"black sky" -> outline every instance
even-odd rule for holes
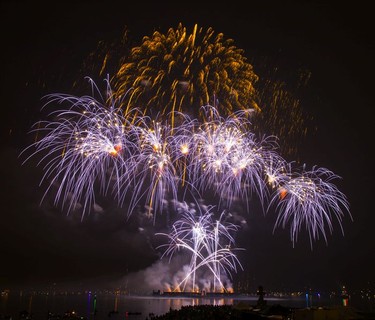
[[[329,3],[314,1],[250,1],[244,6],[242,2],[232,1],[225,3],[206,4],[186,2],[163,3],[142,1],[120,5],[117,1],[95,2],[54,2],[49,3],[1,2],[1,71],[2,123],[1,175],[2,179],[0,230],[0,287],[61,282],[77,282],[109,276],[119,279],[126,273],[148,268],[159,258],[153,247],[152,226],[143,224],[144,231],[139,230],[139,216],[125,222],[125,214],[109,202],[103,203],[104,212],[93,214],[82,222],[79,217],[67,216],[48,204],[38,205],[44,190],[38,186],[43,171],[33,163],[22,166],[18,154],[30,141],[28,131],[34,122],[40,120],[41,97],[48,93],[69,92],[80,73],[83,61],[96,49],[99,41],[118,39],[126,26],[132,40],[138,44],[144,35],[150,35],[156,30],[164,32],[181,22],[190,28],[196,23],[203,27],[210,27],[235,41],[237,47],[242,48],[256,71],[267,62],[270,68],[278,67],[279,75],[288,83],[292,83],[301,68],[311,71],[311,80],[300,93],[302,107],[313,118],[312,129],[300,147],[299,157],[310,166],[316,165],[328,168],[343,178],[337,184],[349,199],[353,221],[347,215],[343,222],[345,236],[341,234],[339,226],[335,223],[333,234],[328,236],[328,246],[322,241],[315,243],[313,251],[303,235],[294,249],[289,238],[289,231],[280,229],[272,233],[274,217],[248,216],[248,229],[239,234],[238,245],[247,249],[240,257],[246,271],[238,273],[238,277],[248,276],[254,289],[261,283],[265,288],[320,286],[335,287],[344,284],[350,287],[363,287],[369,282],[374,286],[375,255],[374,238],[375,214],[372,205],[374,104],[373,99],[374,77],[374,43],[371,27],[371,10],[369,5],[352,3]]]

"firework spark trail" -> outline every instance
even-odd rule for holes
[[[151,209],[155,211],[162,211],[164,201],[167,194],[177,201],[177,191],[180,181],[175,168],[173,159],[171,141],[173,137],[170,126],[155,121],[146,116],[139,119],[133,127],[137,134],[137,138],[139,151],[136,157],[137,171],[132,179],[134,182],[134,192],[131,198],[129,215],[132,212],[135,206],[145,194],[146,201],[149,205],[149,216],[152,216]],[[155,220],[156,214],[153,215]]]
[[[239,260],[234,253],[232,249],[228,247],[216,249],[212,248],[212,252],[208,251],[206,252],[196,251],[190,244],[180,240],[177,245],[181,248],[187,250],[195,257],[193,266],[191,264],[180,282],[176,284],[176,286],[173,291],[186,291],[188,285],[192,282],[192,291],[197,293],[201,289],[196,283],[196,273],[202,268],[207,267],[213,278],[213,283],[210,289],[213,292],[227,292],[229,288],[226,288],[223,279],[223,274],[225,279],[227,275],[233,271],[237,271],[237,267],[236,264],[239,264]],[[209,242],[205,248],[205,249],[209,249]],[[206,282],[209,277],[205,276]],[[193,280],[189,279],[193,278]]]
[[[131,141],[131,126],[127,127],[126,120],[113,104],[108,108],[91,96],[77,97],[60,94],[47,95],[48,102],[42,107],[44,108],[52,103],[68,104],[70,108],[55,110],[48,115],[55,121],[39,121],[31,132],[40,132],[45,133],[44,137],[34,143],[23,151],[21,155],[32,147],[36,149],[24,162],[39,154],[44,154],[38,164],[46,162],[44,166],[45,173],[40,183],[51,178],[43,200],[54,185],[58,185],[54,204],[62,203],[62,208],[68,203],[67,213],[71,212],[83,201],[82,217],[91,210],[92,205],[95,204],[95,183],[99,181],[100,193],[107,194],[110,184],[113,188],[113,193],[118,196],[120,186],[126,185],[124,181],[128,179],[127,169],[133,161],[134,145]],[[124,165],[125,159],[128,165]],[[94,90],[96,88],[92,82]]]
[[[236,110],[246,109],[250,107],[259,109],[255,101],[255,93],[254,84],[258,79],[254,72],[252,66],[243,55],[243,50],[236,47],[231,39],[226,39],[222,33],[215,34],[212,28],[205,30],[195,25],[191,33],[180,23],[176,29],[170,28],[166,34],[156,31],[150,36],[143,37],[142,42],[139,46],[131,48],[131,52],[114,77],[115,89],[117,95],[121,97],[128,88],[134,88],[132,94],[127,96],[124,108],[141,106],[146,110],[154,109],[163,114],[172,116],[171,124],[174,128],[173,116],[175,111],[185,112],[190,109],[197,117],[200,106],[212,103],[212,99],[216,96],[221,97],[220,111],[224,114],[229,114]]]
[[[208,268],[213,278],[213,291],[217,292],[217,284],[220,286],[219,291],[226,290],[222,281],[222,276],[229,276],[230,272],[237,269],[237,264],[242,267],[234,252],[235,248],[231,248],[235,241],[231,233],[237,231],[239,227],[237,225],[223,221],[225,217],[225,212],[221,213],[220,217],[216,220],[213,219],[213,207],[209,207],[203,211],[200,210],[198,214],[193,210],[186,210],[181,213],[181,217],[173,224],[171,233],[157,233],[156,235],[165,236],[169,238],[169,243],[161,245],[157,248],[167,247],[162,256],[169,256],[170,260],[180,249],[184,249],[191,253],[191,257],[190,266],[184,277],[174,290],[186,289],[186,286],[191,286],[192,291],[199,291],[196,282],[196,272],[202,268]]]
[[[170,140],[170,144],[173,156],[174,165],[177,171],[180,175],[179,178],[181,182],[182,188],[187,183],[191,185],[189,186],[197,191],[187,178],[188,178],[188,167],[194,158],[196,154],[196,145],[193,138],[194,136],[194,132],[198,126],[198,122],[197,119],[192,119],[188,116],[180,112],[176,112],[174,117],[179,125],[172,129],[173,139]]]
[[[302,225],[305,225],[309,236],[311,247],[313,242],[319,238],[320,233],[327,243],[326,228],[331,234],[333,230],[332,219],[336,218],[343,234],[342,220],[345,211],[349,213],[349,204],[346,197],[331,181],[340,177],[329,170],[325,168],[317,168],[315,165],[310,171],[306,171],[304,166],[301,173],[295,172],[288,174],[289,179],[283,181],[271,200],[269,206],[277,202],[276,208],[278,212],[278,216],[274,227],[281,226],[285,228],[290,221],[290,234],[293,246],[297,240]]]
[[[289,163],[279,155],[276,153],[271,151],[268,156],[264,166],[266,181],[270,188],[271,192],[276,188],[286,183],[290,178],[290,171],[291,163]]]
[[[211,106],[203,106],[206,120],[196,131],[193,136],[195,147],[194,156],[190,158],[189,170],[190,178],[199,190],[203,191],[209,188],[214,188],[216,194],[221,195],[220,201],[223,201],[225,206],[230,206],[232,201],[236,198],[249,199],[252,192],[256,192],[260,199],[264,199],[264,191],[265,187],[263,174],[264,168],[264,162],[269,155],[268,146],[270,138],[257,141],[254,134],[249,131],[251,124],[248,119],[241,113],[236,113],[226,118],[221,117],[215,107]],[[221,196],[226,195],[226,198]]]
[[[294,157],[297,153],[298,146],[302,138],[306,137],[307,131],[312,129],[306,125],[312,120],[310,116],[302,110],[300,99],[293,94],[287,89],[288,85],[284,82],[277,80],[277,70],[281,68],[271,68],[268,64],[266,74],[261,75],[257,84],[257,101],[263,111],[255,113],[253,119],[254,131],[259,132],[263,132],[266,127],[269,133],[278,137],[282,141],[287,142],[280,146],[280,150],[284,153]],[[297,87],[305,86],[311,75],[307,70],[299,70],[299,79]],[[273,70],[274,73],[269,74],[269,70]],[[258,66],[258,72],[263,67]]]

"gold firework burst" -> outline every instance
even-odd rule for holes
[[[232,39],[225,39],[222,33],[215,34],[212,28],[205,30],[195,25],[191,33],[180,23],[176,29],[170,28],[166,34],[156,31],[150,36],[144,36],[141,45],[133,48],[128,58],[121,66],[114,78],[115,89],[117,97],[127,95],[124,100],[127,109],[134,107],[141,108],[144,112],[155,111],[165,116],[174,111],[179,111],[198,116],[201,105],[215,104],[223,115],[230,115],[234,110],[249,109],[260,110],[255,101],[256,92],[253,84],[258,80],[258,76],[254,73],[252,65],[248,63],[243,51],[235,46]]]

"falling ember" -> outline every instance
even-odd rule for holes
[[[116,156],[117,155],[117,151],[114,149],[112,150],[108,153],[112,156]]]
[[[280,200],[282,200],[286,197],[287,193],[287,190],[284,188],[280,188],[279,190],[279,194]]]
[[[112,150],[109,151],[109,154],[113,156],[115,156],[119,153],[118,152],[122,150],[122,146],[120,145],[114,145]]]

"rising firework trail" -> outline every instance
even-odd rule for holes
[[[232,234],[238,230],[239,226],[224,221],[227,215],[223,211],[218,219],[214,218],[213,207],[199,209],[199,213],[192,209],[183,211],[177,221],[173,224],[171,232],[167,233],[157,233],[156,236],[164,236],[169,239],[169,243],[158,246],[158,249],[166,247],[162,257],[167,256],[171,259],[176,254],[180,251],[187,252],[191,257],[189,266],[185,271],[182,277],[171,291],[186,291],[199,292],[203,290],[207,290],[211,292],[226,292],[233,289],[226,286],[225,281],[231,276],[231,272],[237,271],[237,266],[242,267],[234,252],[241,249],[234,247],[235,241]],[[204,274],[205,283],[210,282],[209,287],[200,288],[196,278],[197,273]]]

